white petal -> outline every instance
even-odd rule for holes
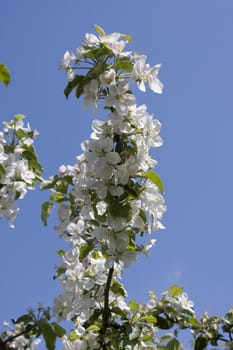
[[[140,90],[144,92],[146,91],[145,85],[144,81],[140,80],[142,81],[138,81],[137,84],[137,85],[139,89]]]

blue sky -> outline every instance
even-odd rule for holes
[[[166,87],[162,96],[151,93],[138,93],[138,103],[146,103],[149,109],[163,124],[161,133],[165,145],[154,154],[159,163],[157,170],[163,179],[168,210],[164,218],[166,230],[156,233],[157,242],[149,258],[142,258],[125,273],[124,282],[127,287],[130,298],[145,302],[148,290],[153,289],[158,295],[174,283],[183,286],[195,304],[199,314],[207,310],[210,314],[222,314],[233,306],[232,252],[233,242],[232,216],[233,181],[233,97],[232,92],[233,70],[232,22],[233,0],[174,0],[146,0],[142,2],[133,0],[103,1],[46,1],[13,0],[1,2],[0,43],[0,61],[8,66],[13,77],[9,87],[0,86],[0,120],[11,120],[15,114],[24,113],[32,126],[41,132],[36,143],[38,156],[45,170],[45,178],[56,173],[60,164],[74,164],[76,155],[81,153],[80,142],[89,137],[92,116],[91,111],[83,111],[82,103],[71,96],[67,102],[63,94],[66,81],[65,73],[57,68],[66,49],[75,50],[83,39],[85,33],[93,31],[92,25],[99,24],[109,33],[115,31],[132,35],[134,41],[129,47],[146,54],[151,65],[162,63],[160,78]],[[59,285],[53,281],[54,267],[58,262],[55,251],[64,245],[54,232],[55,216],[49,221],[49,226],[45,229],[40,220],[40,206],[49,194],[31,191],[25,200],[19,203],[21,208],[14,230],[9,229],[4,220],[0,221],[0,274],[1,278],[0,297],[0,320],[8,320],[21,314],[30,306],[36,306],[39,301],[50,306],[54,296],[60,293]]]

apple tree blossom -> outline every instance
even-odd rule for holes
[[[152,291],[148,291],[148,302],[140,303],[130,298],[122,281],[123,273],[141,254],[148,255],[156,242],[156,231],[164,228],[162,221],[166,208],[162,181],[157,172],[157,163],[150,151],[163,145],[163,141],[160,135],[161,123],[150,113],[145,104],[138,105],[135,88],[145,92],[147,86],[155,93],[162,94],[163,86],[158,76],[160,64],[150,66],[145,55],[124,50],[131,36],[118,33],[106,34],[101,27],[95,26],[97,34],[86,34],[84,41],[74,52],[66,51],[60,65],[66,72],[68,82],[64,92],[67,99],[73,92],[78,99],[82,97],[84,108],[90,108],[94,115],[101,110],[104,114],[102,119],[93,118],[90,138],[81,142],[81,151],[73,165],[60,165],[56,174],[46,180],[41,177],[42,168],[38,162],[33,143],[36,132],[24,126],[22,116],[16,116],[14,120],[5,124],[0,136],[0,215],[6,218],[11,227],[18,211],[16,204],[36,182],[41,182],[41,190],[50,190],[49,199],[42,205],[41,218],[46,226],[52,209],[56,206],[58,219],[55,230],[59,237],[67,242],[67,250],[62,249],[58,251],[61,263],[56,269],[54,278],[60,281],[61,293],[54,298],[54,304],[47,308],[40,306],[13,320],[12,324],[4,322],[5,329],[0,336],[0,350],[13,349],[35,349],[43,337],[47,350],[54,350],[59,337],[61,350],[82,350],[103,349],[107,350],[184,349],[180,339],[181,331],[190,329],[194,350],[206,349],[209,345],[233,349],[233,308],[223,316],[209,316],[205,313],[199,320],[196,315],[193,303],[179,286],[173,285],[159,297]]]

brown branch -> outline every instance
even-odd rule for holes
[[[103,334],[104,334],[107,328],[110,314],[109,301],[109,294],[112,280],[114,269],[113,265],[109,270],[106,284],[104,294],[104,301],[103,316],[103,320],[102,327],[100,333]]]

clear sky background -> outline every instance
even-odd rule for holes
[[[93,32],[92,24],[99,24],[108,33],[115,31],[132,35],[134,42],[128,47],[146,54],[151,65],[162,63],[160,78],[165,86],[163,95],[137,92],[138,103],[146,103],[150,112],[163,123],[161,134],[164,140],[164,146],[156,150],[155,156],[159,163],[157,171],[163,179],[168,210],[164,218],[165,230],[156,233],[157,242],[149,258],[141,258],[125,272],[124,280],[130,299],[146,302],[148,290],[153,289],[158,295],[174,283],[184,287],[195,304],[198,315],[207,310],[210,314],[224,314],[233,304],[233,223],[233,40],[233,0],[155,0],[81,1],[77,0],[57,1],[6,0],[1,2],[0,41],[0,61],[6,64],[11,71],[12,81],[7,90],[1,83],[0,90],[0,121],[9,120],[19,113],[25,114],[32,127],[38,129],[40,134],[36,142],[38,156],[45,170],[44,177],[55,174],[60,164],[74,164],[76,155],[81,154],[80,141],[89,138],[92,115],[91,110],[83,111],[82,103],[72,95],[67,102],[62,92],[66,84],[65,73],[57,68],[66,50],[74,51],[83,39],[86,32]],[[9,320],[24,313],[29,306],[36,307],[38,302],[51,306],[54,296],[60,293],[59,283],[53,281],[54,267],[59,261],[54,251],[64,246],[53,230],[55,215],[50,219],[48,227],[44,227],[40,219],[40,207],[50,194],[32,190],[25,199],[19,202],[21,210],[15,223],[16,229],[9,229],[3,219],[0,224],[0,320]]]

